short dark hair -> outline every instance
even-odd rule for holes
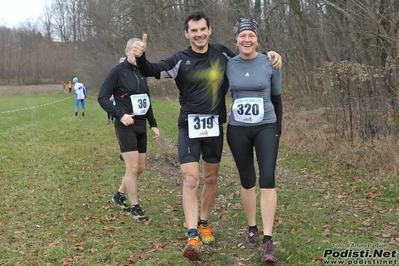
[[[184,27],[185,31],[188,31],[188,22],[192,20],[193,21],[198,21],[202,19],[205,19],[208,29],[210,26],[209,19],[207,15],[203,12],[191,12],[187,17],[184,22]]]

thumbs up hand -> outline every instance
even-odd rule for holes
[[[135,57],[141,57],[142,55],[146,50],[147,34],[143,34],[142,41],[137,41],[132,44],[132,50]]]

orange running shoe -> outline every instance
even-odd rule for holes
[[[202,243],[201,242],[199,236],[195,235],[196,236],[189,237],[187,240],[187,244],[183,252],[183,256],[187,258],[191,261],[200,261],[201,259],[200,255]]]
[[[211,229],[209,225],[198,225],[198,230],[201,240],[204,244],[209,245],[213,244],[215,241],[215,239],[213,235],[212,234]]]

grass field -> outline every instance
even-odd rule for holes
[[[139,182],[139,195],[141,206],[152,219],[149,223],[138,223],[111,205],[109,200],[118,187],[124,172],[124,165],[119,159],[119,153],[112,125],[106,125],[106,114],[99,106],[93,94],[86,101],[87,109],[85,118],[74,118],[74,101],[69,94],[51,93],[52,94],[5,96],[0,97],[0,186],[2,196],[0,230],[0,265],[209,265],[260,265],[260,250],[245,250],[243,245],[246,229],[246,218],[241,206],[237,172],[227,145],[224,148],[224,155],[220,171],[218,196],[210,220],[218,242],[212,247],[205,246],[202,253],[203,262],[191,263],[182,257],[182,250],[185,244],[185,232],[181,198],[181,176],[177,161],[176,142],[177,137],[176,122],[179,107],[176,101],[153,101],[153,108],[163,137],[156,141],[149,140],[147,168]],[[397,178],[370,176],[360,168],[327,168],[326,163],[315,154],[295,152],[284,144],[283,136],[277,170],[277,188],[279,200],[273,236],[280,265],[346,265],[350,263],[362,266],[360,259],[366,260],[382,265],[395,265],[399,259],[394,251],[399,249],[399,191]],[[350,250],[354,252],[384,250],[386,257],[378,259],[374,257],[363,258],[350,256],[346,258],[341,253]],[[333,256],[326,257],[324,252],[329,249],[334,251],[336,262],[326,262]],[[258,225],[262,224],[258,212]]]

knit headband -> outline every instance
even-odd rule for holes
[[[251,18],[252,19],[241,18],[237,21],[236,26],[237,30],[236,31],[236,39],[238,36],[242,31],[249,30],[253,31],[256,35],[257,37],[258,35],[258,25],[255,19]]]

